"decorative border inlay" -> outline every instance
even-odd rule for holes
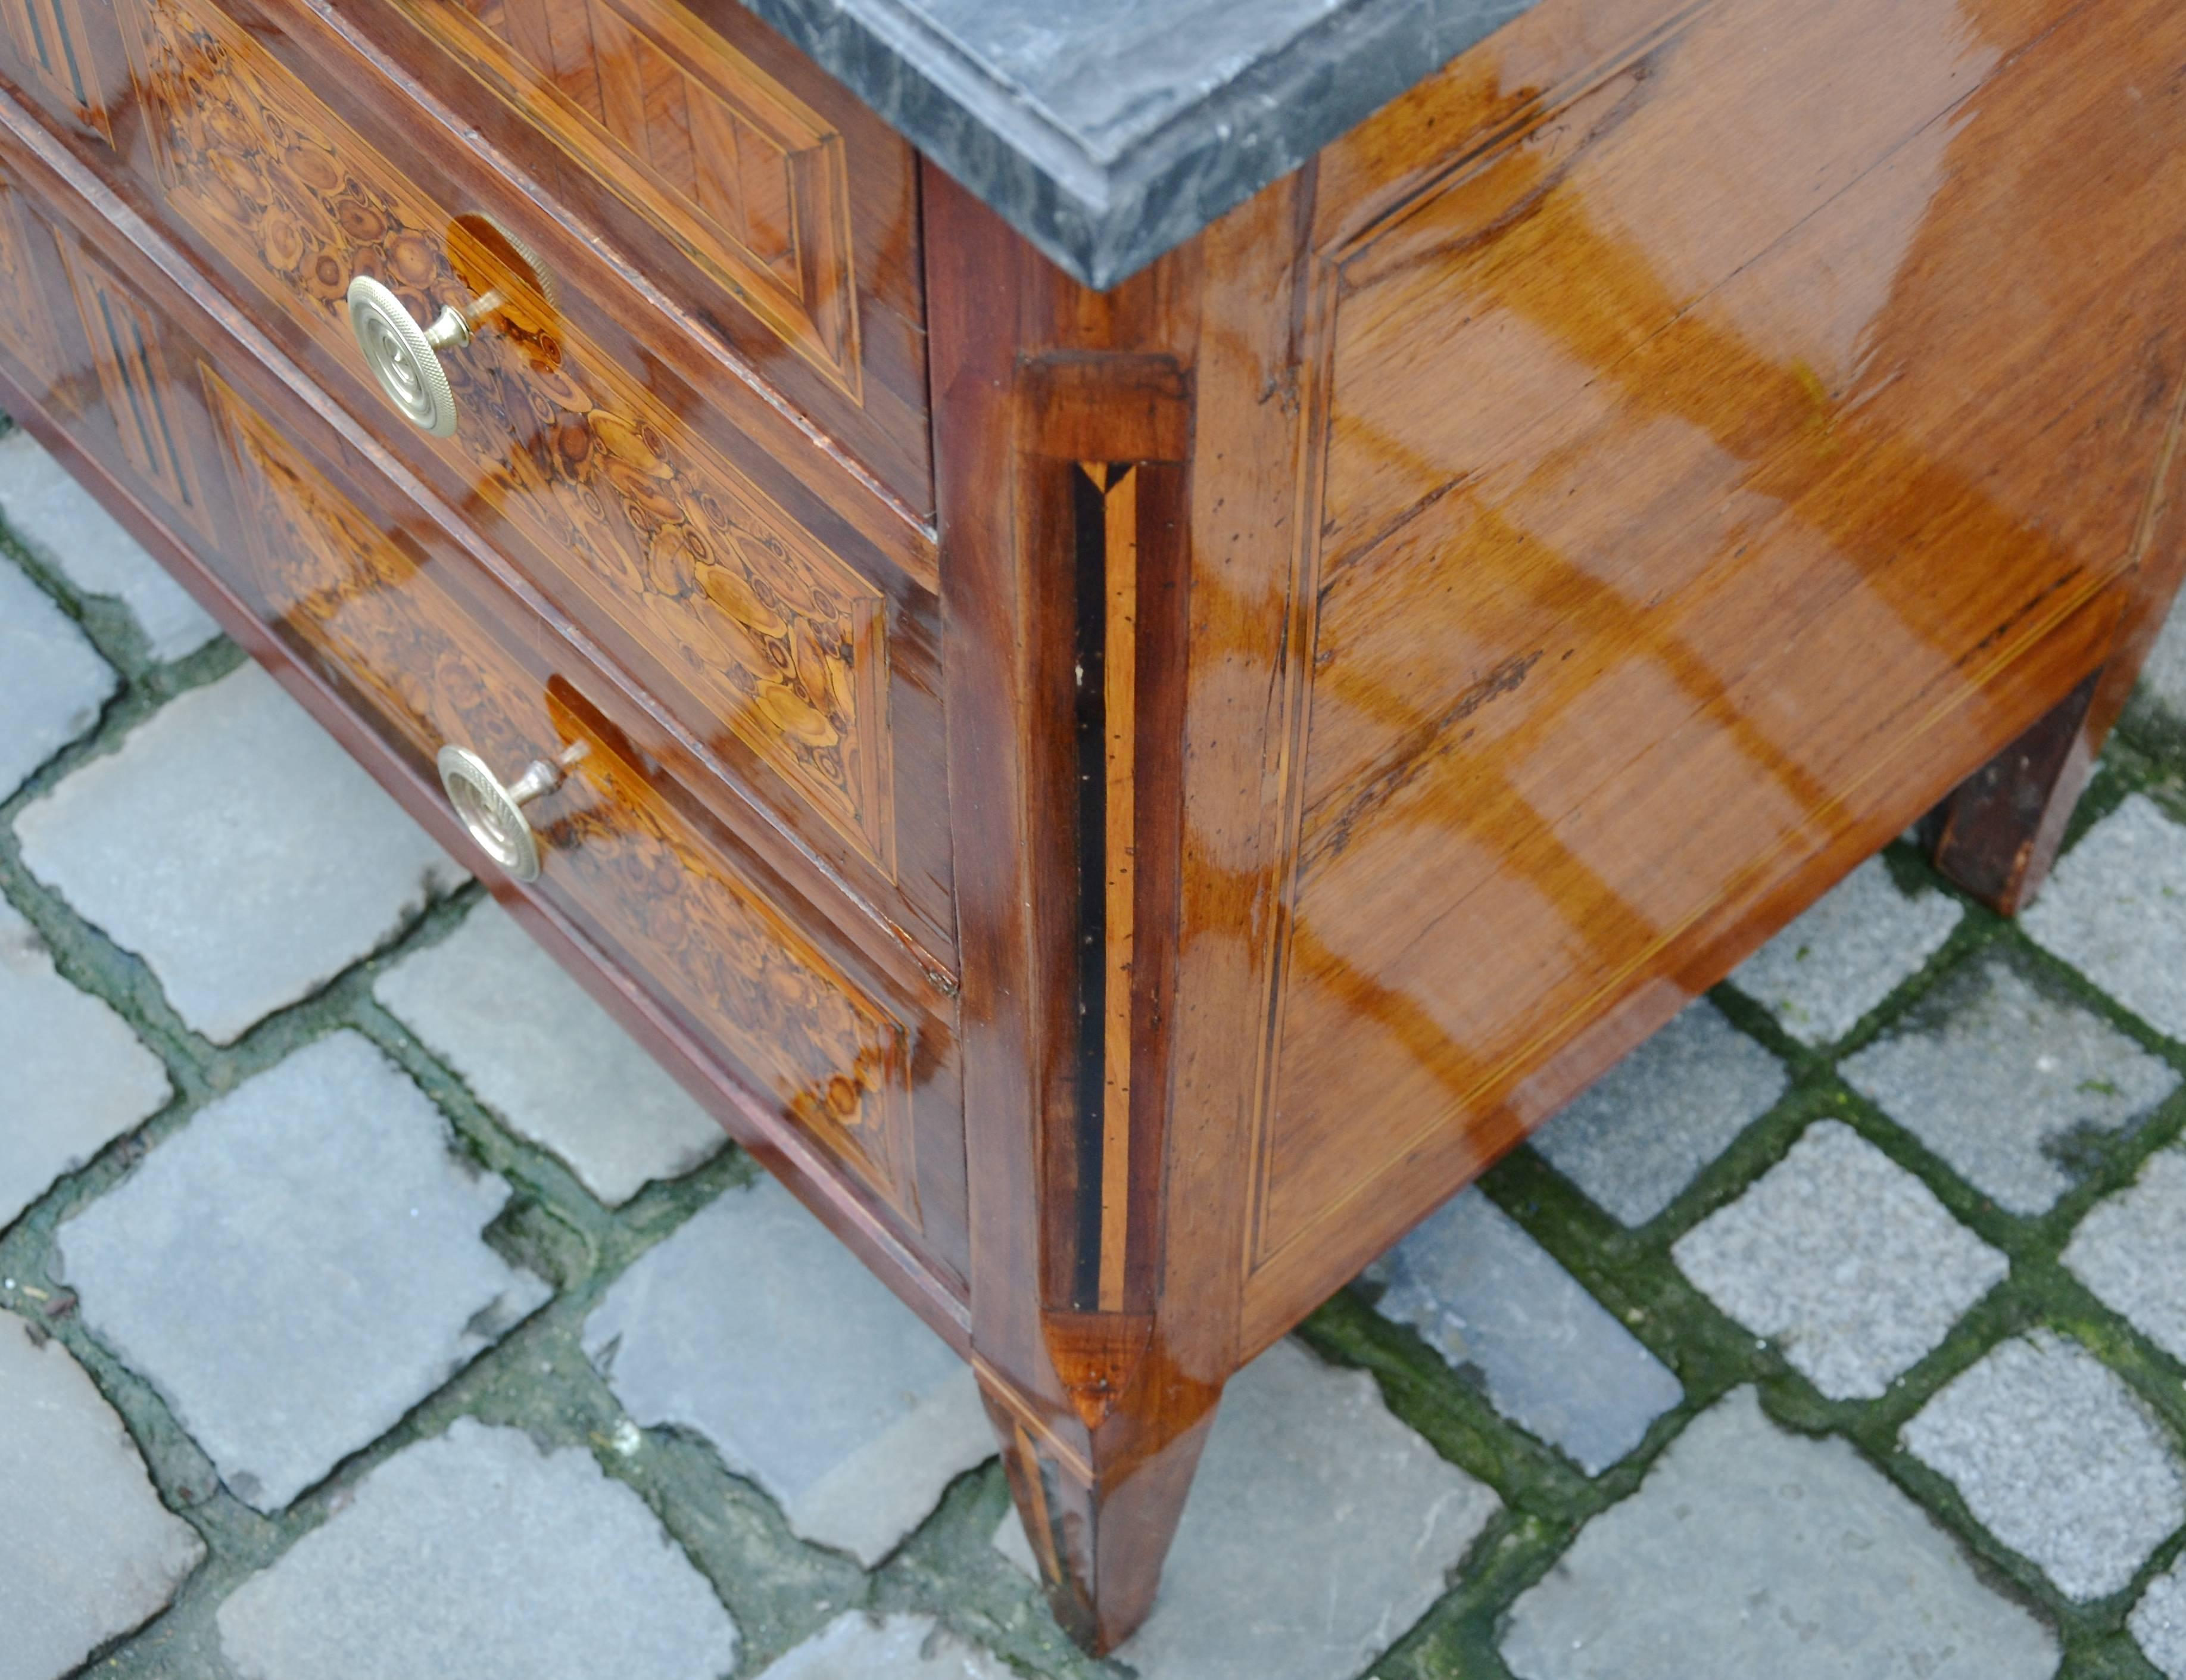
[[[72,409],[77,405],[64,379],[60,338],[46,301],[45,290],[31,260],[31,236],[21,196],[6,180],[0,180],[0,286],[8,299],[8,307],[0,308],[0,341],[25,368],[44,382],[47,389],[39,394],[47,401],[60,400]]]
[[[87,48],[89,38],[76,0],[3,0],[9,27],[23,62],[49,92],[72,109],[78,119],[113,145],[110,123]]]
[[[846,159],[842,135],[681,5],[661,0],[402,0],[403,10],[503,102],[653,226],[854,401],[863,402]]]
[[[436,445],[461,466],[474,490],[685,687],[705,714],[777,773],[862,854],[893,873],[894,831],[884,596],[801,528],[631,377],[533,295],[517,288],[490,329],[444,358],[462,417],[457,434]],[[462,232],[249,36],[217,8],[193,9],[178,0],[119,0],[164,191],[177,212],[357,375],[378,401],[346,322],[345,290],[354,274],[371,273],[395,291],[421,321],[472,296],[451,268],[446,244]]]
[[[92,255],[64,238],[56,242],[81,316],[87,344],[124,456],[145,481],[202,534],[210,535],[210,516],[193,464],[172,410],[174,388],[160,343],[160,324],[144,305]]]

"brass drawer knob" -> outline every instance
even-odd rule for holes
[[[522,809],[527,803],[560,787],[569,770],[586,754],[586,743],[579,742],[562,753],[557,763],[533,760],[513,784],[503,784],[485,761],[470,750],[451,745],[440,748],[436,763],[442,784],[460,820],[478,845],[515,879],[526,882],[537,878],[541,870],[540,843]]]
[[[462,346],[469,341],[474,318],[485,313],[476,307],[468,315],[448,305],[429,328],[419,328],[400,298],[378,279],[359,275],[350,284],[346,299],[351,329],[369,369],[390,401],[408,421],[434,437],[448,437],[457,431],[457,414],[454,394],[437,354],[441,349]]]
[[[450,231],[449,260],[461,278],[479,288],[480,294],[462,309],[447,305],[429,326],[420,327],[398,295],[377,278],[363,274],[352,278],[346,293],[350,324],[367,367],[389,400],[411,423],[434,437],[451,437],[457,428],[458,415],[453,391],[438,353],[467,345],[485,321],[510,304],[513,291],[521,288],[551,307],[558,290],[532,248],[487,216],[460,217]]]

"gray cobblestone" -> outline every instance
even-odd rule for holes
[[[586,1323],[583,1343],[633,1419],[643,1426],[680,1425],[709,1438],[731,1470],[752,1477],[777,1501],[796,1533],[876,1564],[930,1512],[951,1479],[993,1455],[995,1443],[969,1368],[778,1184],[770,1179],[724,1194],[632,1265]]]
[[[150,654],[155,660],[175,660],[205,644],[219,634],[217,624],[87,492],[26,433],[19,430],[0,439],[0,515],[41,560],[56,568],[80,592],[117,599],[128,609],[145,635]]]
[[[2186,1555],[2152,1582],[2128,1619],[2129,1630],[2151,1663],[2170,1680],[2186,1680]]]
[[[1757,1333],[1779,1339],[1790,1362],[1831,1398],[1879,1398],[1895,1379],[1940,1343],[1960,1314],[2008,1274],[2005,1258],[1955,1222],[1927,1187],[1841,1123],[1826,1120],[1808,1128],[1780,1162],[1740,1196],[1681,1238],[1672,1251],[1677,1265],[1723,1310]]]
[[[1696,1675],[1768,1677],[1768,1680],[2042,1680],[2058,1667],[2056,1642],[2030,1615],[1982,1585],[1949,1539],[1847,1442],[1789,1436],[1764,1418],[1751,1387],[1736,1391],[1688,1427],[1651,1469],[1638,1493],[1592,1520],[1544,1579],[1516,1600],[1501,1650],[1519,1680],[1689,1680]]]
[[[485,901],[449,938],[394,966],[375,983],[374,995],[461,1075],[476,1095],[515,1130],[563,1157],[591,1190],[610,1206],[620,1206],[651,1179],[674,1177],[702,1163],[725,1145],[726,1134],[502,910]]]
[[[160,1612],[205,1554],[196,1531],[163,1506],[121,1422],[59,1342],[33,1343],[25,1320],[0,1311],[0,1680],[60,1680],[97,1647]]]
[[[306,1047],[207,1107],[149,1155],[127,1180],[59,1227],[57,1245],[88,1326],[160,1391],[239,1498],[273,1511],[371,1442],[549,1292],[540,1279],[511,1268],[478,1239],[510,1194],[507,1183],[458,1161],[440,1115],[402,1072],[358,1034],[343,1031]]]
[[[2069,1165],[2074,1144],[2087,1134],[2116,1132],[2143,1118],[2177,1088],[2180,1077],[2171,1067],[2080,1005],[2046,995],[2003,957],[1992,957],[1950,977],[1920,1007],[1913,1019],[1841,1064],[1841,1074],[2001,1207],[2022,1216],[2044,1213],[2076,1181]]]
[[[544,1453],[520,1432],[460,1418],[443,1437],[418,1443],[374,1470],[341,1510],[231,1596],[216,1614],[221,1649],[244,1680],[715,1680],[735,1666],[738,1633],[727,1613],[635,1492],[606,1476],[589,1453],[574,1448]]]
[[[2175,606],[2140,675],[2140,697],[2161,709],[2177,723],[2186,724],[2186,611]]]
[[[2186,1289],[2182,1289],[2182,1271],[2186,1271],[2186,1154],[2175,1148],[2160,1152],[2145,1162],[2133,1186],[2097,1204],[2081,1222],[2063,1256],[2064,1263],[2105,1302],[2174,1358],[2186,1362]]]
[[[1327,1366],[1292,1341],[1277,1343],[1230,1381],[1215,1418],[1152,1614],[1114,1655],[1146,1680],[1350,1680],[1381,1649],[1404,1633],[1441,1593],[1445,1577],[1500,1506],[1494,1492],[1439,1458],[1422,1438],[1388,1413],[1370,1376]],[[1034,1563],[1015,1515],[1005,1518],[996,1543],[1029,1575]]]
[[[1451,1199],[1366,1274],[1386,1286],[1376,1308],[1387,1319],[1412,1325],[1455,1369],[1476,1375],[1498,1411],[1562,1450],[1594,1476],[1637,1447],[1655,1419],[1679,1403],[1683,1392],[1678,1380],[1535,1241],[1476,1189]]]
[[[90,731],[104,703],[118,687],[119,679],[74,623],[15,566],[0,558],[0,801],[10,797],[30,775],[66,744]]]
[[[929,1616],[898,1614],[877,1620],[851,1611],[836,1619],[820,1632],[789,1651],[764,1671],[760,1680],[1014,1680],[1013,1672],[989,1655],[962,1644]]]
[[[2039,899],[2021,919],[2026,932],[2161,1032],[2186,1041],[2186,828],[2170,820],[2145,795],[2133,794],[2088,832],[2060,863]]]
[[[305,996],[390,935],[432,895],[462,880],[462,871],[261,669],[248,665],[214,685],[184,694],[133,731],[117,752],[82,766],[20,813],[16,824],[25,865],[119,944],[143,956],[183,1021],[220,1044],[232,1041],[267,1013]]]
[[[2087,1601],[2122,1590],[2155,1546],[2186,1520],[2186,1484],[2162,1431],[2122,1382],[2077,1343],[2049,1330],[2003,1342],[1937,1393],[1901,1432],[1905,1448],[1955,1485],[1969,1509],[1997,1537],[2037,1564],[2071,1599]]]
[[[1790,1035],[1808,1044],[1821,1045],[1840,1039],[1942,946],[1964,915],[1957,901],[1932,890],[1909,897],[1897,888],[1884,860],[1870,858],[1735,972],[1731,983],[1770,1011]]]
[[[7,1226],[61,1173],[71,1170],[167,1102],[171,1089],[164,1067],[105,1003],[76,988],[57,973],[36,932],[5,901],[0,901],[0,1229]]]
[[[1627,1226],[1638,1226],[1656,1216],[1753,1121],[1775,1105],[1789,1078],[1775,1056],[1735,1028],[1711,1003],[1702,999],[1691,1005],[1531,1137],[1531,1145],[1596,1203]]]

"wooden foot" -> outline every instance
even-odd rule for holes
[[[1926,818],[1922,828],[1938,871],[2002,914],[2015,914],[2030,902],[2049,873],[2102,740],[2089,726],[2091,709],[2104,674],[2090,675],[2072,693],[1949,794]]]
[[[985,1387],[987,1409],[997,1431],[1013,1497],[1056,1620],[1070,1637],[1095,1656],[1107,1654],[1135,1631],[1152,1606],[1167,1554],[1175,1532],[1219,1394],[1209,1394],[1198,1417],[1152,1450],[1134,1450],[1146,1431],[1120,1408],[1090,1436],[1090,1453],[1083,1455],[1032,1430],[1007,1401]]]

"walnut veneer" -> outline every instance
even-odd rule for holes
[[[2186,562],[2173,471],[2186,390],[2186,14],[2161,0],[1546,0],[1292,173],[1107,293],[1085,288],[729,0],[0,0],[0,396],[772,1168],[977,1368],[1057,1613],[1092,1649],[1108,1649],[1142,1616],[1226,1378],[1886,839],[1921,818],[1946,871],[2007,910],[2035,889]],[[417,318],[477,305],[476,335],[442,353],[459,419],[446,439],[411,429],[380,398],[343,301],[359,274],[388,285]],[[505,770],[559,759],[569,776],[529,808],[546,860],[535,882],[499,877],[451,816],[431,768],[450,743]]]

